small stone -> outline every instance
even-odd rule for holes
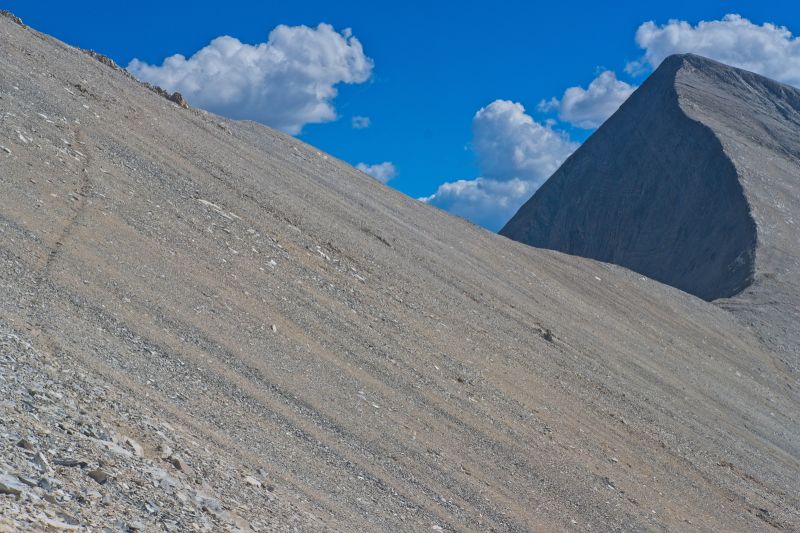
[[[33,462],[39,470],[47,470],[50,468],[47,460],[45,456],[41,452],[37,452],[33,458]]]
[[[262,485],[260,481],[251,476],[246,476],[244,479],[245,482],[250,485],[256,487],[260,488]]]
[[[120,68],[113,60],[106,56],[102,54],[96,52],[92,50],[88,50],[86,53],[100,62],[110,67],[115,70],[119,70]]]
[[[17,475],[18,479],[24,484],[30,487],[35,487],[37,486],[37,482],[35,480],[28,477],[21,475]]]
[[[187,102],[180,92],[174,92],[167,98],[171,101],[175,103],[181,107],[185,109],[189,107]]]
[[[163,443],[159,445],[158,450],[159,450],[161,459],[167,460],[172,454],[172,450],[170,446],[165,443]]]
[[[218,517],[222,514],[223,510],[221,502],[215,498],[210,497],[202,494],[198,494],[195,498],[197,502],[200,506],[203,511],[214,516]]]
[[[18,496],[23,492],[24,486],[17,477],[12,475],[2,474],[0,477],[0,494],[4,494]]]
[[[70,524],[55,519],[45,518],[42,518],[42,522],[47,526],[52,529],[64,531],[75,531],[80,528],[76,525]]]
[[[59,466],[70,467],[79,467],[83,468],[89,464],[85,461],[69,458],[65,458],[61,459],[54,459],[53,463]]]
[[[277,326],[274,324],[272,324],[271,327],[272,332],[277,332]]]
[[[146,525],[141,522],[137,521],[134,521],[127,524],[127,529],[130,531],[142,531],[146,529]]]
[[[135,455],[140,457],[143,456],[143,449],[141,445],[136,441],[126,436],[125,444],[133,451]]]
[[[88,476],[99,484],[105,484],[108,480],[110,478],[110,474],[99,468],[91,470],[88,474]]]
[[[18,447],[31,451],[35,448],[34,447],[27,439],[23,438],[16,443]]]
[[[187,466],[186,465],[179,457],[175,456],[171,456],[170,458],[169,456],[168,462],[173,465],[176,469],[181,471],[185,471],[187,470]]]

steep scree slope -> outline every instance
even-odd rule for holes
[[[751,332],[713,305],[619,267],[516,244],[406,197],[314,148],[257,124],[233,121],[175,104],[85,53],[0,16],[0,407],[0,475],[12,494],[0,495],[0,527],[41,529],[50,523],[157,529],[384,530],[745,530],[800,527],[797,378]]]

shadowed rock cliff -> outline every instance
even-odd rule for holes
[[[534,195],[502,229],[501,234],[531,245],[616,263],[710,301],[716,300],[755,327],[769,345],[789,354],[786,359],[796,367],[798,306],[798,258],[800,254],[800,232],[797,226],[800,208],[800,91],[765,78],[694,55],[670,56],[595,134],[590,137]]]

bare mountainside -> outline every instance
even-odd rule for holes
[[[537,192],[501,230],[501,234],[529,244],[619,264],[723,306],[757,329],[760,335],[795,371],[800,371],[800,135],[800,90],[693,54],[668,57],[657,70],[581,148]]]
[[[312,147],[262,126],[182,108],[96,58],[0,16],[0,410],[0,529],[103,525],[120,529],[393,530],[763,530],[800,528],[800,419],[797,377],[753,333],[721,308],[617,266],[532,248],[495,235],[396,192]]]

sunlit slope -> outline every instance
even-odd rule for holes
[[[713,305],[619,267],[521,245],[402,195],[318,150],[261,125],[231,121],[193,109],[183,109],[91,56],[0,17],[0,172],[0,320],[44,354],[85,373],[120,397],[120,410],[102,412],[109,425],[117,425],[119,412],[148,414],[124,419],[159,462],[157,425],[164,422],[183,440],[191,473],[162,460],[163,467],[189,487],[203,482],[231,514],[276,528],[374,530],[687,529],[743,530],[798,527],[798,401],[796,377],[747,328]],[[161,518],[133,497],[125,507],[154,523]],[[272,489],[256,488],[244,478],[262,468]],[[112,508],[96,506],[77,516],[102,516]],[[212,524],[225,525],[226,516],[203,511]],[[102,490],[124,491],[117,480]]]

